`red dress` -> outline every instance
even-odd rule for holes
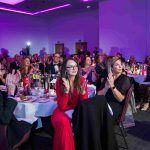
[[[71,102],[68,106],[69,95],[67,93],[63,93],[62,95],[61,84],[62,86],[61,80],[57,80],[56,85],[56,91],[58,106],[54,111],[51,118],[52,124],[54,128],[54,135],[53,150],[75,150],[74,142],[71,125],[71,120],[65,113],[65,111],[70,109],[74,109],[78,102],[78,97],[80,97],[80,100],[83,100],[88,98],[88,94],[87,85],[85,88],[85,94],[83,95],[79,95],[76,89],[73,90],[72,95]],[[80,77],[81,84],[83,84],[83,83],[85,79],[82,77]]]

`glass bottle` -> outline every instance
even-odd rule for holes
[[[30,91],[30,79],[28,75],[26,75],[23,77],[23,81],[24,95],[26,96],[31,94]]]
[[[48,93],[49,91],[49,85],[48,80],[48,76],[47,75],[45,76],[44,85],[45,93]]]

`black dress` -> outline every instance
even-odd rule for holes
[[[30,125],[27,123],[23,121],[18,121],[15,117],[13,113],[15,108],[17,104],[17,103],[14,99],[10,98],[7,98],[7,93],[0,91],[0,124],[3,125],[7,126],[7,137],[9,148],[11,148],[20,141],[27,131],[28,132],[30,129],[31,125]],[[5,150],[7,150],[6,148]]]
[[[107,89],[109,90],[107,91],[105,96],[107,100],[107,101],[111,107],[113,111],[113,116],[114,120],[118,119],[118,118],[121,114],[124,104],[124,101],[120,102],[115,98],[113,93],[111,89]],[[131,83],[130,78],[123,74],[122,74],[115,80],[114,84],[116,88],[119,92],[121,92],[122,95],[126,96],[127,93],[131,85]]]

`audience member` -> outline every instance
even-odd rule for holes
[[[80,98],[80,100],[82,100],[88,98],[88,95],[86,83],[84,78],[79,76],[79,67],[77,63],[74,59],[67,59],[63,64],[62,66],[61,75],[60,79],[57,80],[56,85],[56,91],[58,106],[54,111],[51,120],[54,127],[54,135],[53,150],[75,150],[73,135],[71,125],[71,119],[65,112],[69,110],[74,109],[77,104],[78,104]]]
[[[121,59],[117,57],[113,57],[111,61],[110,62],[110,67],[107,79],[107,83],[106,81],[105,86],[101,91],[98,91],[98,95],[105,95],[106,98],[108,103],[111,107],[113,112],[113,117],[116,121],[121,114],[123,109],[124,104],[124,100],[128,91],[130,87],[131,86],[129,77],[123,74],[122,73],[123,68]]]

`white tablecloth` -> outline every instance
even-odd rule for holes
[[[14,114],[18,120],[23,120],[27,122],[32,123],[37,120],[37,118],[42,116],[43,117],[50,116],[56,107],[58,102],[54,101],[54,97],[51,97],[48,99],[44,102],[45,101],[37,102],[18,102],[17,106],[14,112]]]
[[[39,100],[35,100],[38,98],[36,96],[32,96],[35,101],[32,101],[18,102],[16,109],[15,108],[14,114],[18,120],[22,120],[27,122],[32,123],[38,119],[39,117],[43,117],[50,116],[54,110],[57,106],[57,102],[53,100],[57,97],[50,97],[49,99],[43,100],[39,98],[37,99]],[[96,93],[96,87],[93,85],[88,85],[88,93],[89,97],[93,97]],[[71,114],[69,110],[69,115],[72,114],[72,112]]]
[[[92,97],[96,95],[96,86],[92,85],[93,84],[89,85],[90,84],[87,85],[88,89],[88,97]]]
[[[144,82],[146,78],[146,76],[144,75],[128,75],[129,77],[133,77],[136,82],[140,84],[150,84],[150,82]]]

